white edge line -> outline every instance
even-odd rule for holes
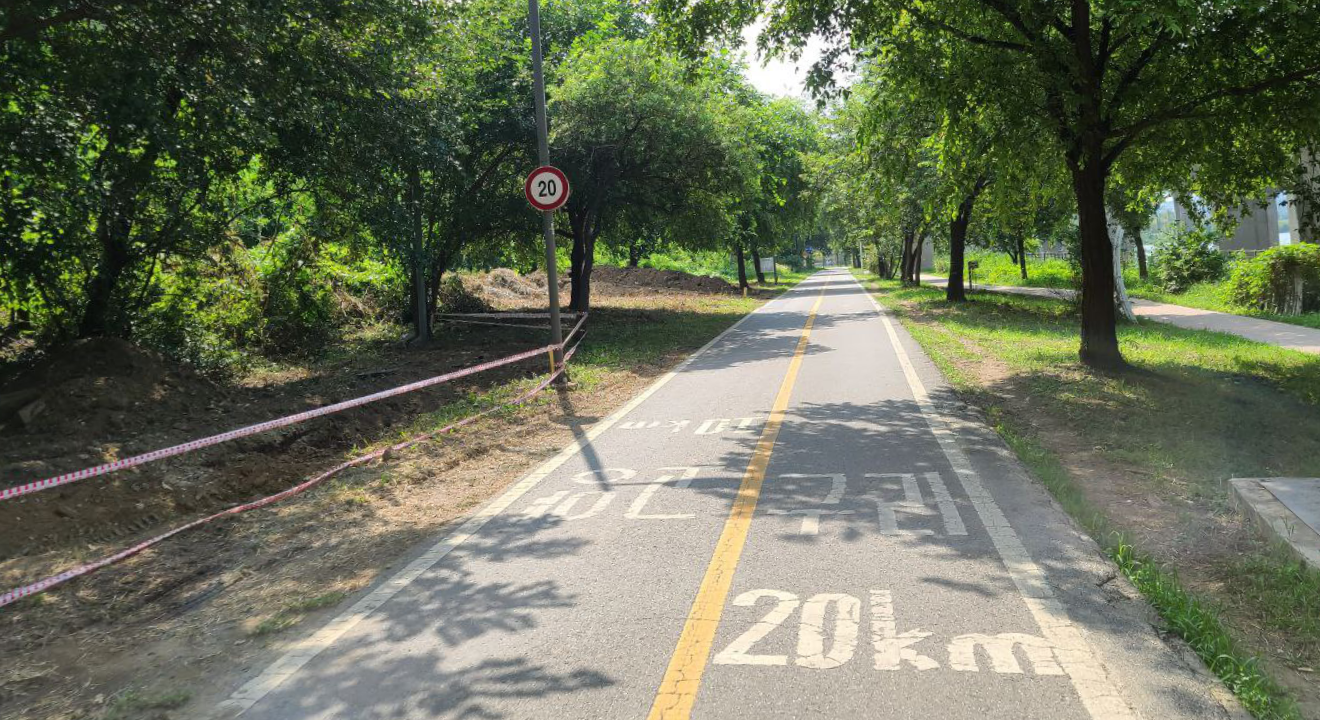
[[[796,286],[747,314],[689,356],[622,407],[590,428],[587,432],[470,516],[462,525],[445,535],[432,547],[311,635],[301,640],[260,674],[243,685],[216,707],[216,716],[232,718],[240,716],[299,670],[326,648],[387,602],[400,591],[474,535],[491,519],[505,510],[581,450],[658,391],[693,362],[732,333],[753,316],[797,290]]]
[[[1053,646],[1056,658],[1065,670],[1089,715],[1097,720],[1134,720],[1140,716],[1124,699],[1104,666],[1096,657],[1080,629],[1073,625],[1063,605],[1055,596],[1044,573],[1033,560],[992,496],[984,487],[957,442],[953,426],[959,423],[936,408],[899,337],[888,314],[858,280],[853,277],[882,320],[912,394],[946,458],[961,482],[1005,567],[1043,635]]]

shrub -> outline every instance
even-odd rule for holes
[[[1289,314],[1320,310],[1320,246],[1308,244],[1274,247],[1250,259],[1236,263],[1226,289],[1227,298],[1235,304],[1254,309]]]
[[[1217,249],[1213,235],[1201,229],[1179,229],[1173,233],[1171,239],[1160,246],[1153,262],[1152,277],[1156,285],[1166,292],[1175,293],[1184,292],[1194,284],[1222,280],[1227,272],[1227,257]]]
[[[339,337],[340,329],[333,316],[337,305],[330,277],[319,261],[322,243],[311,237],[298,233],[273,244],[260,256],[259,265],[262,269],[265,292],[263,314],[264,320],[262,344],[265,351],[276,356],[313,356]]]

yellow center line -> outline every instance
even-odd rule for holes
[[[782,425],[818,310],[822,303],[825,289],[824,284],[810,311],[789,366],[742,481],[728,517],[648,716],[648,720],[686,720],[690,715],[739,560],[745,544],[764,480],[767,467]]]

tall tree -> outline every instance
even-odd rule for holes
[[[325,101],[390,87],[398,51],[426,32],[425,14],[418,5],[385,0],[346,4],[331,0],[272,3],[247,0],[218,3],[143,1],[127,3],[70,3],[63,11],[49,3],[19,3],[0,18],[0,156],[5,190],[0,197],[0,254],[12,260],[21,287],[35,289],[61,335],[128,334],[161,259],[201,255],[224,239],[224,231],[245,208],[234,206],[238,188],[255,155],[269,160],[260,166],[274,169],[283,142],[288,153],[329,130]],[[283,194],[295,184],[287,174],[272,189]]]
[[[770,15],[763,42],[779,48],[800,47],[817,32],[838,41],[817,67],[816,77],[824,79],[847,46],[884,54],[908,66],[914,78],[925,74],[927,58],[951,47],[945,76],[924,91],[938,97],[972,97],[978,105],[999,108],[1001,115],[1049,134],[1070,176],[1078,216],[1083,283],[1080,359],[1091,366],[1110,368],[1125,365],[1117,343],[1112,256],[1105,215],[1106,188],[1112,168],[1125,154],[1163,146],[1158,163],[1226,195],[1259,191],[1264,180],[1288,187],[1299,180],[1295,162],[1277,162],[1316,142],[1320,64],[1320,4],[1302,3],[1287,5],[1228,0],[1210,6],[1166,0],[1141,3],[1118,3],[1102,0],[940,0],[882,0],[862,6],[840,0],[795,0],[769,5],[738,0],[664,0],[659,9],[690,41],[742,28],[764,12]]]
[[[751,160],[735,137],[725,109],[730,102],[708,67],[690,68],[649,41],[607,38],[578,47],[568,59],[551,97],[552,155],[569,176],[573,189],[556,231],[572,240],[570,260],[571,308],[582,312],[590,308],[590,283],[597,239],[611,227],[660,224],[693,237],[728,237],[729,218],[726,209],[728,187],[744,185]]]

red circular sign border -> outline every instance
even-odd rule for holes
[[[571,186],[564,172],[556,167],[549,165],[544,165],[536,168],[529,173],[524,183],[524,193],[527,200],[535,209],[542,211],[555,211],[562,207],[567,201],[571,194]],[[533,199],[530,183],[534,177],[543,172],[548,172],[556,176],[563,184],[565,191],[561,199],[554,206],[543,205]]]

